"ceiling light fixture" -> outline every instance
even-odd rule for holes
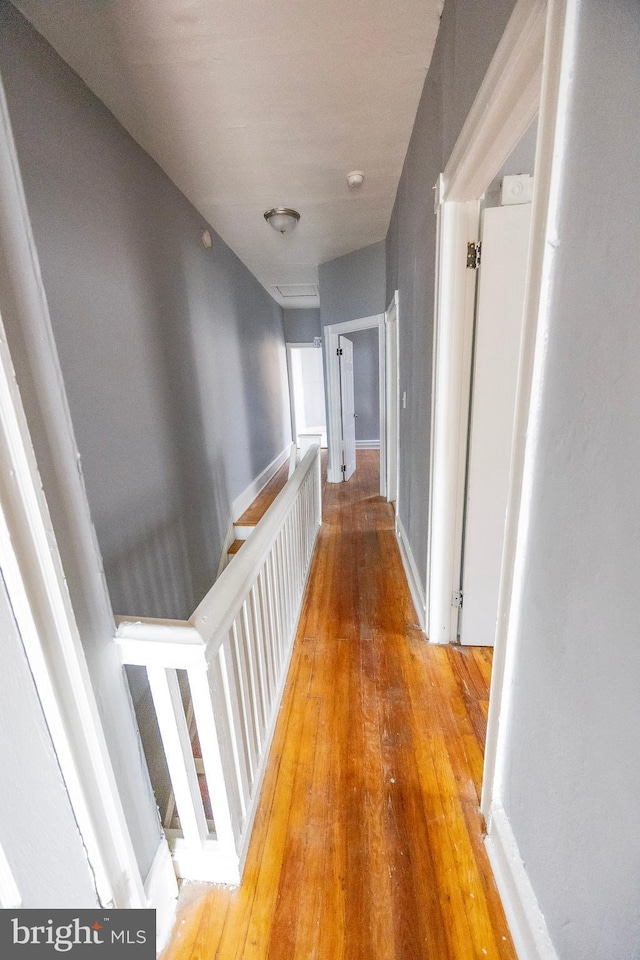
[[[355,170],[347,174],[347,181],[350,188],[356,188],[361,186],[364,180],[365,176],[363,171]]]
[[[300,219],[300,215],[297,211],[290,208],[279,207],[266,211],[264,215],[265,220],[277,231],[283,234],[290,232],[294,229]]]

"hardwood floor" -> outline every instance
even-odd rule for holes
[[[482,822],[478,809],[492,651],[429,646],[418,629],[395,540],[392,509],[377,495],[378,451],[359,451],[356,475],[346,484],[325,485],[324,516],[242,886],[236,890],[188,884],[183,889],[178,921],[165,960],[336,960],[340,958],[371,960],[513,960],[515,956],[483,845]]]

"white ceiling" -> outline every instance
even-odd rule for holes
[[[437,31],[443,0],[45,0],[13,0],[20,9],[158,163],[275,298],[285,306],[317,306],[318,264],[384,238]],[[300,224],[291,235],[279,235],[264,222],[263,212],[273,206],[290,206],[301,212]],[[357,190],[349,190],[345,175],[355,168],[366,172],[365,184]]]

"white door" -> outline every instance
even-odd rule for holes
[[[531,204],[488,208],[483,214],[482,248],[477,307],[470,424],[465,524],[464,531],[460,639],[463,644],[494,645],[512,443],[512,435],[529,240]]]
[[[354,387],[353,354],[353,342],[343,336],[339,336],[339,343],[340,383],[343,462],[343,479],[348,480],[355,471],[356,463],[355,422]]]
[[[397,502],[398,474],[398,436],[399,414],[398,367],[398,325],[397,292],[386,314],[386,414],[385,421],[387,433],[386,460],[387,480],[386,497],[389,502]]]

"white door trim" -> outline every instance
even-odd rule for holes
[[[147,907],[147,903],[107,747],[47,506],[3,326],[0,322],[0,565],[62,773],[96,881],[97,895],[104,906],[112,903],[118,907]],[[19,265],[20,276],[15,280],[38,292],[27,307],[35,312],[47,308],[4,93],[0,83],[0,246],[11,246]]]
[[[378,327],[380,432],[380,496],[386,496],[386,472],[382,467],[386,462],[385,371],[385,313],[362,318],[324,326],[325,367],[327,390],[327,431],[328,453],[327,481],[333,483],[342,482],[341,461],[340,380],[338,357],[338,336]]]

